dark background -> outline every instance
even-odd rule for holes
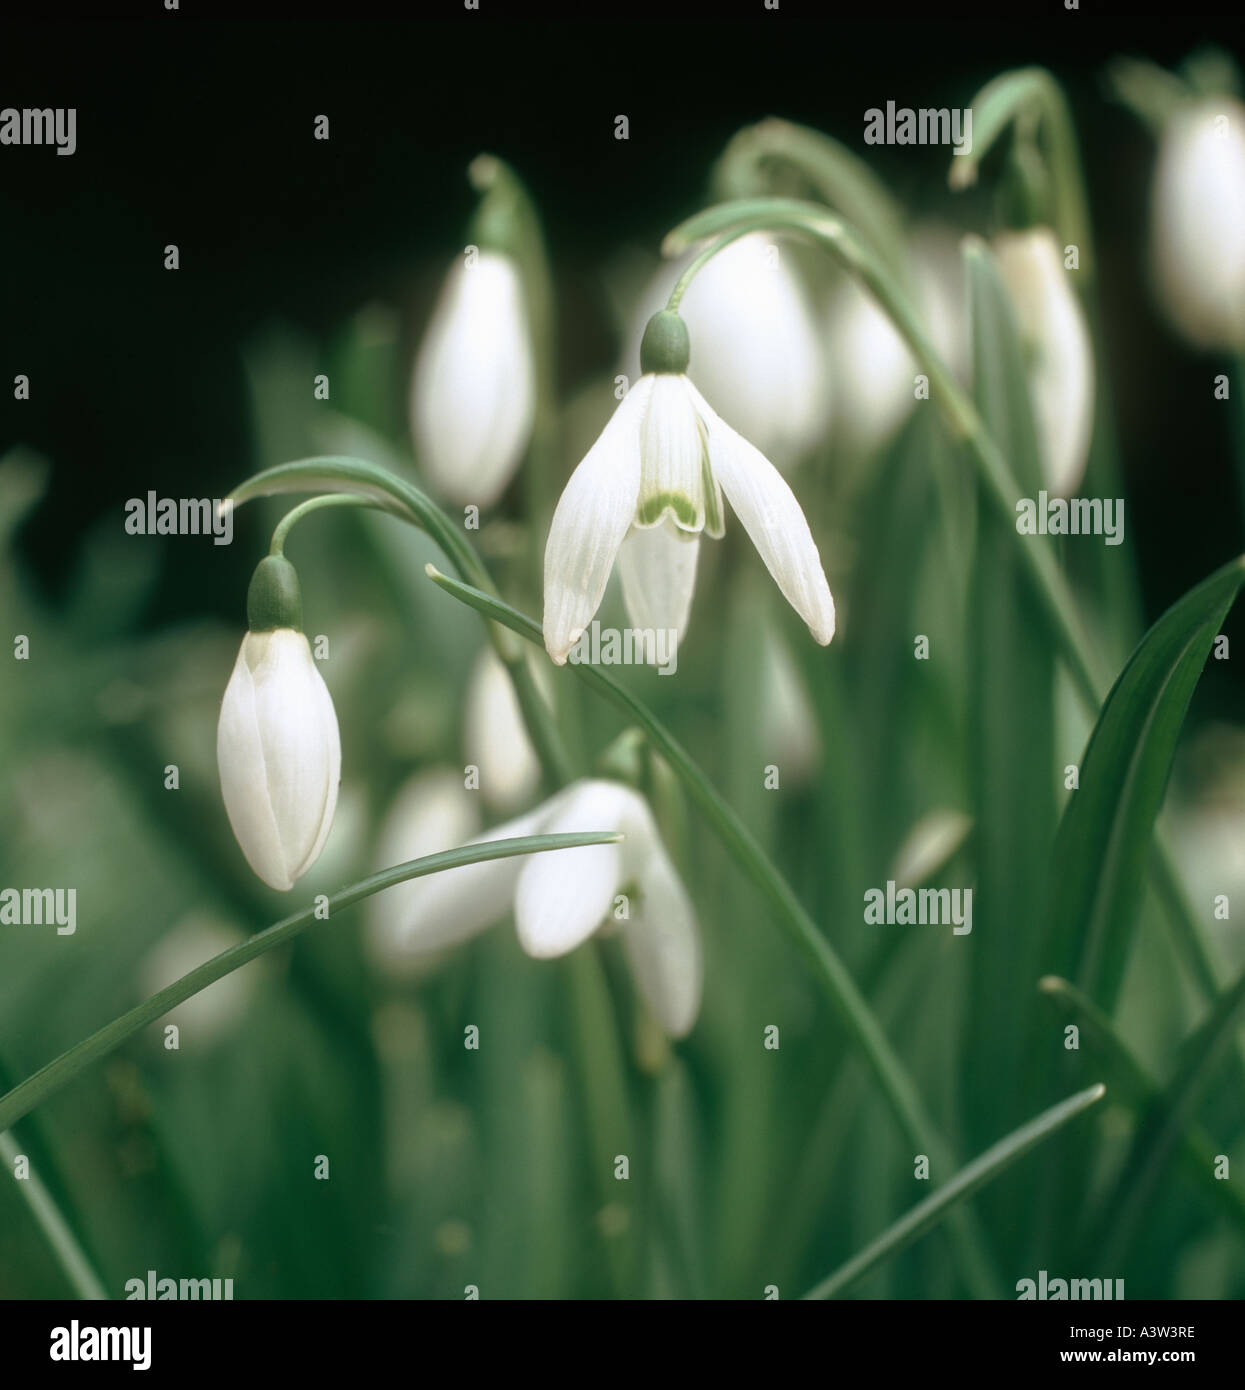
[[[6,27],[0,65],[3,105],[78,107],[78,152],[68,159],[47,148],[0,148],[0,226],[5,256],[0,311],[0,452],[21,440],[52,459],[53,490],[22,535],[23,552],[53,599],[68,581],[76,540],[96,518],[151,488],[171,495],[220,495],[261,461],[253,458],[239,348],[260,324],[285,319],[326,340],[353,310],[377,296],[402,308],[416,333],[472,204],[463,168],[483,148],[502,154],[526,177],[543,213],[555,267],[563,387],[613,363],[615,351],[594,270],[623,239],[650,243],[700,201],[707,166],[739,125],[775,113],[819,127],[862,150],[863,111],[892,99],[906,106],[965,105],[981,83],[1007,67],[1049,65],[1070,92],[1088,174],[1131,535],[1137,547],[1148,618],[1245,545],[1231,463],[1232,430],[1242,403],[1214,403],[1211,378],[1230,364],[1190,352],[1159,319],[1146,287],[1147,199],[1155,149],[1148,133],[1102,89],[1103,61],[1123,51],[1172,65],[1203,41],[1240,40],[1239,16],[1107,18],[1048,5],[1005,22],[989,10],[916,18],[888,5],[876,20],[810,22],[788,1],[776,15],[748,5],[749,17],[661,23],[630,5],[597,22],[514,20],[443,4],[444,23],[327,22],[294,18],[260,22],[204,19],[201,9],[145,21]],[[210,546],[182,549],[144,620],[198,612],[236,619],[254,547],[235,547],[233,584],[221,586],[220,553]],[[927,201],[946,179],[944,150],[885,147],[868,153],[900,198],[930,212],[965,215],[949,200]],[[19,371],[32,377],[32,400],[14,404],[9,384]],[[162,269],[163,246],[178,243],[182,269]],[[315,115],[331,117],[331,141],[311,138]],[[616,114],[630,116],[630,141],[612,138]]]

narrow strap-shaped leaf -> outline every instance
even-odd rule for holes
[[[928,1231],[958,1203],[1001,1174],[1004,1170],[1100,1099],[1105,1093],[1105,1086],[1097,1084],[1072,1096],[1044,1112],[991,1147],[956,1174],[951,1180],[914,1207],[860,1252],[806,1294],[805,1299],[828,1299],[836,1296]]]
[[[1164,795],[1180,730],[1194,689],[1223,620],[1245,580],[1245,556],[1222,567],[1172,606],[1145,635],[1112,689],[1089,741],[1075,790],[1061,820],[1054,855],[1056,929],[1061,939],[1053,963],[1110,1015],[1122,981],[1140,901],[1155,820]]]
[[[259,956],[294,939],[317,920],[317,909],[312,905],[215,956],[60,1055],[0,1098],[0,1134],[5,1131],[91,1064],[112,1052],[131,1036],[179,1004]],[[465,865],[545,851],[617,842],[624,837],[612,832],[585,832],[572,834],[526,836],[471,845],[395,865],[350,885],[329,898],[329,915],[401,882]]]

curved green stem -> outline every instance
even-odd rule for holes
[[[323,915],[313,906],[290,916],[210,959],[65,1052],[0,1098],[0,1133],[6,1130],[94,1062],[112,1052],[135,1033],[176,1006],[257,957],[294,939]],[[328,916],[396,884],[456,867],[550,850],[618,842],[623,836],[609,832],[584,832],[571,834],[528,836],[470,845],[395,865],[352,884],[328,898]]]
[[[671,292],[665,309],[670,312],[677,312],[687,289],[696,275],[710,260],[726,247],[750,232],[750,228],[744,227],[727,233],[721,237],[712,245],[697,255],[680,276]]]
[[[1091,228],[1074,122],[1062,87],[1048,70],[1036,66],[1002,74],[984,86],[971,101],[974,120],[973,141],[970,153],[952,158],[949,181],[952,188],[965,188],[975,181],[980,162],[1009,125],[1017,122],[1026,138],[1039,128],[1047,136],[1054,212],[1051,220],[1063,240],[1076,245],[1080,251],[1080,268],[1087,284],[1093,280],[1095,267]]]
[[[384,509],[383,504],[377,499],[349,493],[328,493],[311,499],[298,505],[285,515],[275,528],[271,539],[269,556],[283,556],[285,542],[292,528],[307,515],[324,508],[336,506],[359,506]]]
[[[571,663],[569,668],[588,685],[608,699],[645,732],[651,745],[666,759],[729,854],[758,889],[821,984],[826,997],[867,1057],[908,1139],[938,1167],[951,1168],[950,1152],[936,1134],[913,1082],[837,953],[819,930],[757,840],[709,781],[698,765],[649,710],[609,676],[591,665]],[[457,582],[428,566],[429,577],[454,597],[543,648],[543,634],[538,623],[494,597]],[[958,1234],[966,1275],[980,1296],[989,1296],[994,1280],[974,1231],[961,1229]]]

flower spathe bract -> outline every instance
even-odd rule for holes
[[[458,263],[450,273],[416,362],[411,395],[412,426],[419,462],[440,494],[458,503],[488,506],[498,498],[514,474],[530,439],[535,413],[535,370],[530,327],[520,276],[513,259],[502,253],[486,250]]]
[[[275,889],[287,891],[318,857],[330,830],[338,794],[341,759],[339,731],[331,698],[314,660],[305,634],[290,627],[246,633],[223,699],[218,727],[217,750],[222,794],[230,824],[250,866],[259,877]]]
[[[1188,107],[1173,118],[1161,138],[1153,198],[1153,251],[1157,288],[1167,313],[1183,334],[1198,347],[1241,350],[1245,345],[1245,105],[1226,97]]]
[[[1076,491],[1088,461],[1094,409],[1094,368],[1091,343],[1085,316],[1065,270],[1063,252],[1052,229],[1039,226],[1001,234],[993,245],[999,268],[1015,309],[1020,337],[1030,356],[1029,387],[1044,479],[1049,491],[1058,496],[1070,496]]]
[[[532,958],[551,959],[572,951],[606,923],[616,924],[641,993],[666,1032],[676,1038],[689,1032],[698,1014],[703,972],[699,931],[691,901],[661,841],[646,800],[623,784],[590,778],[576,782],[533,811],[493,828],[472,844],[529,835],[593,831],[620,831],[625,838],[618,843],[574,848],[456,868],[404,884],[403,917],[386,931],[386,952],[413,959],[481,932],[513,908],[520,945]]]
[[[675,630],[682,637],[690,610],[700,535],[722,536],[725,522],[723,499],[732,507],[782,592],[822,645],[834,634],[834,606],[818,552],[803,513],[789,485],[760,451],[721,420],[682,370],[647,370],[627,393],[604,430],[573,473],[555,509],[544,556],[544,642],[555,663],[562,664],[599,607],[614,563],[619,560],[627,609],[637,627]]]

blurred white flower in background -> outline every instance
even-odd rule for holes
[[[535,368],[530,326],[519,271],[510,256],[483,249],[457,262],[448,278],[417,357],[411,390],[411,418],[418,462],[438,494],[456,503],[487,507],[497,500],[514,474],[529,443],[535,415]]]
[[[144,998],[164,989],[207,961],[245,940],[245,935],[232,921],[205,911],[194,911],[181,918],[146,954],[139,966],[140,989]],[[185,1043],[195,1046],[208,1046],[226,1037],[245,1013],[263,971],[270,965],[262,959],[244,965],[181,1003],[160,1019],[158,1027],[175,1023]]]
[[[1073,496],[1087,466],[1093,421],[1095,376],[1091,342],[1084,313],[1064,265],[1064,251],[1050,227],[1034,227],[1000,234],[992,244],[1000,272],[1015,309],[1020,338],[1028,356],[1028,378],[1044,482],[1052,495]]]
[[[318,858],[332,825],[340,781],[341,757],[339,730],[331,697],[319,672],[304,633],[289,628],[246,633],[224,696],[218,724],[217,752],[223,802],[235,836],[252,870],[273,888],[286,891]]]
[[[489,808],[505,812],[530,802],[540,784],[540,765],[530,740],[514,688],[506,668],[491,646],[485,645],[473,666],[465,696],[463,740],[466,763],[479,767],[479,790]]]
[[[373,857],[375,871],[457,847],[478,835],[481,825],[481,794],[467,790],[461,769],[440,767],[416,772],[404,782],[393,797],[380,828]],[[421,886],[427,880],[413,880],[392,887],[365,900],[365,935],[374,960],[388,971],[405,974],[418,974],[421,961],[405,948],[409,922],[416,919],[424,895]]]
[[[553,661],[561,665],[599,608],[613,564],[618,560],[627,610],[637,628],[675,631],[681,638],[690,612],[700,532],[719,539],[724,533],[724,493],[783,594],[808,625],[814,638],[824,646],[834,634],[834,604],[807,521],[790,487],[760,451],[719,418],[685,374],[689,353],[687,329],[677,315],[664,310],[651,320],[642,345],[643,376],[628,391],[598,439],[572,474],[556,506],[546,546],[544,572],[544,638]]]
[[[1226,97],[1201,102],[1180,112],[1168,124],[1161,138],[1153,194],[1153,258],[1157,289],[1164,308],[1177,328],[1199,348],[1245,349],[1245,105]]]
[[[676,1038],[690,1031],[699,1009],[703,970],[699,930],[689,897],[664,847],[645,798],[620,783],[588,778],[574,783],[536,809],[468,840],[471,844],[531,835],[616,830],[626,836],[620,843],[561,850],[456,868],[388,890],[401,905],[387,914],[372,939],[386,962],[399,965],[475,936],[513,911],[520,943],[527,955],[546,960],[568,954],[606,924],[616,925],[640,992],[665,1031]],[[436,845],[416,845],[412,818],[401,835],[385,846],[388,863],[455,846],[462,841],[447,842],[450,826],[440,820]],[[437,793],[445,809],[451,806],[448,785]],[[432,825],[429,797],[423,824]],[[397,807],[389,822],[398,827]]]
[[[802,285],[784,257],[784,248],[760,232],[740,238],[711,259],[691,282],[680,306],[695,345],[693,364],[700,391],[715,410],[729,414],[734,427],[785,472],[823,439],[830,422],[832,383],[817,323]],[[684,266],[665,267],[654,279],[643,299],[633,339],[637,342],[649,318],[664,306],[672,283]]]
[[[886,444],[914,406],[917,365],[897,328],[869,291],[853,277],[843,277],[831,294],[827,319],[827,351],[836,391],[835,440],[853,453],[869,455]],[[965,381],[968,369],[968,338],[963,269],[954,233],[932,224],[914,231],[909,245],[914,302],[935,349],[958,379]]]
[[[810,781],[819,768],[822,751],[821,739],[811,701],[794,661],[784,642],[772,629],[767,627],[762,638],[762,686],[760,704],[760,745],[768,762],[772,762],[781,769],[785,785],[796,786]]]

